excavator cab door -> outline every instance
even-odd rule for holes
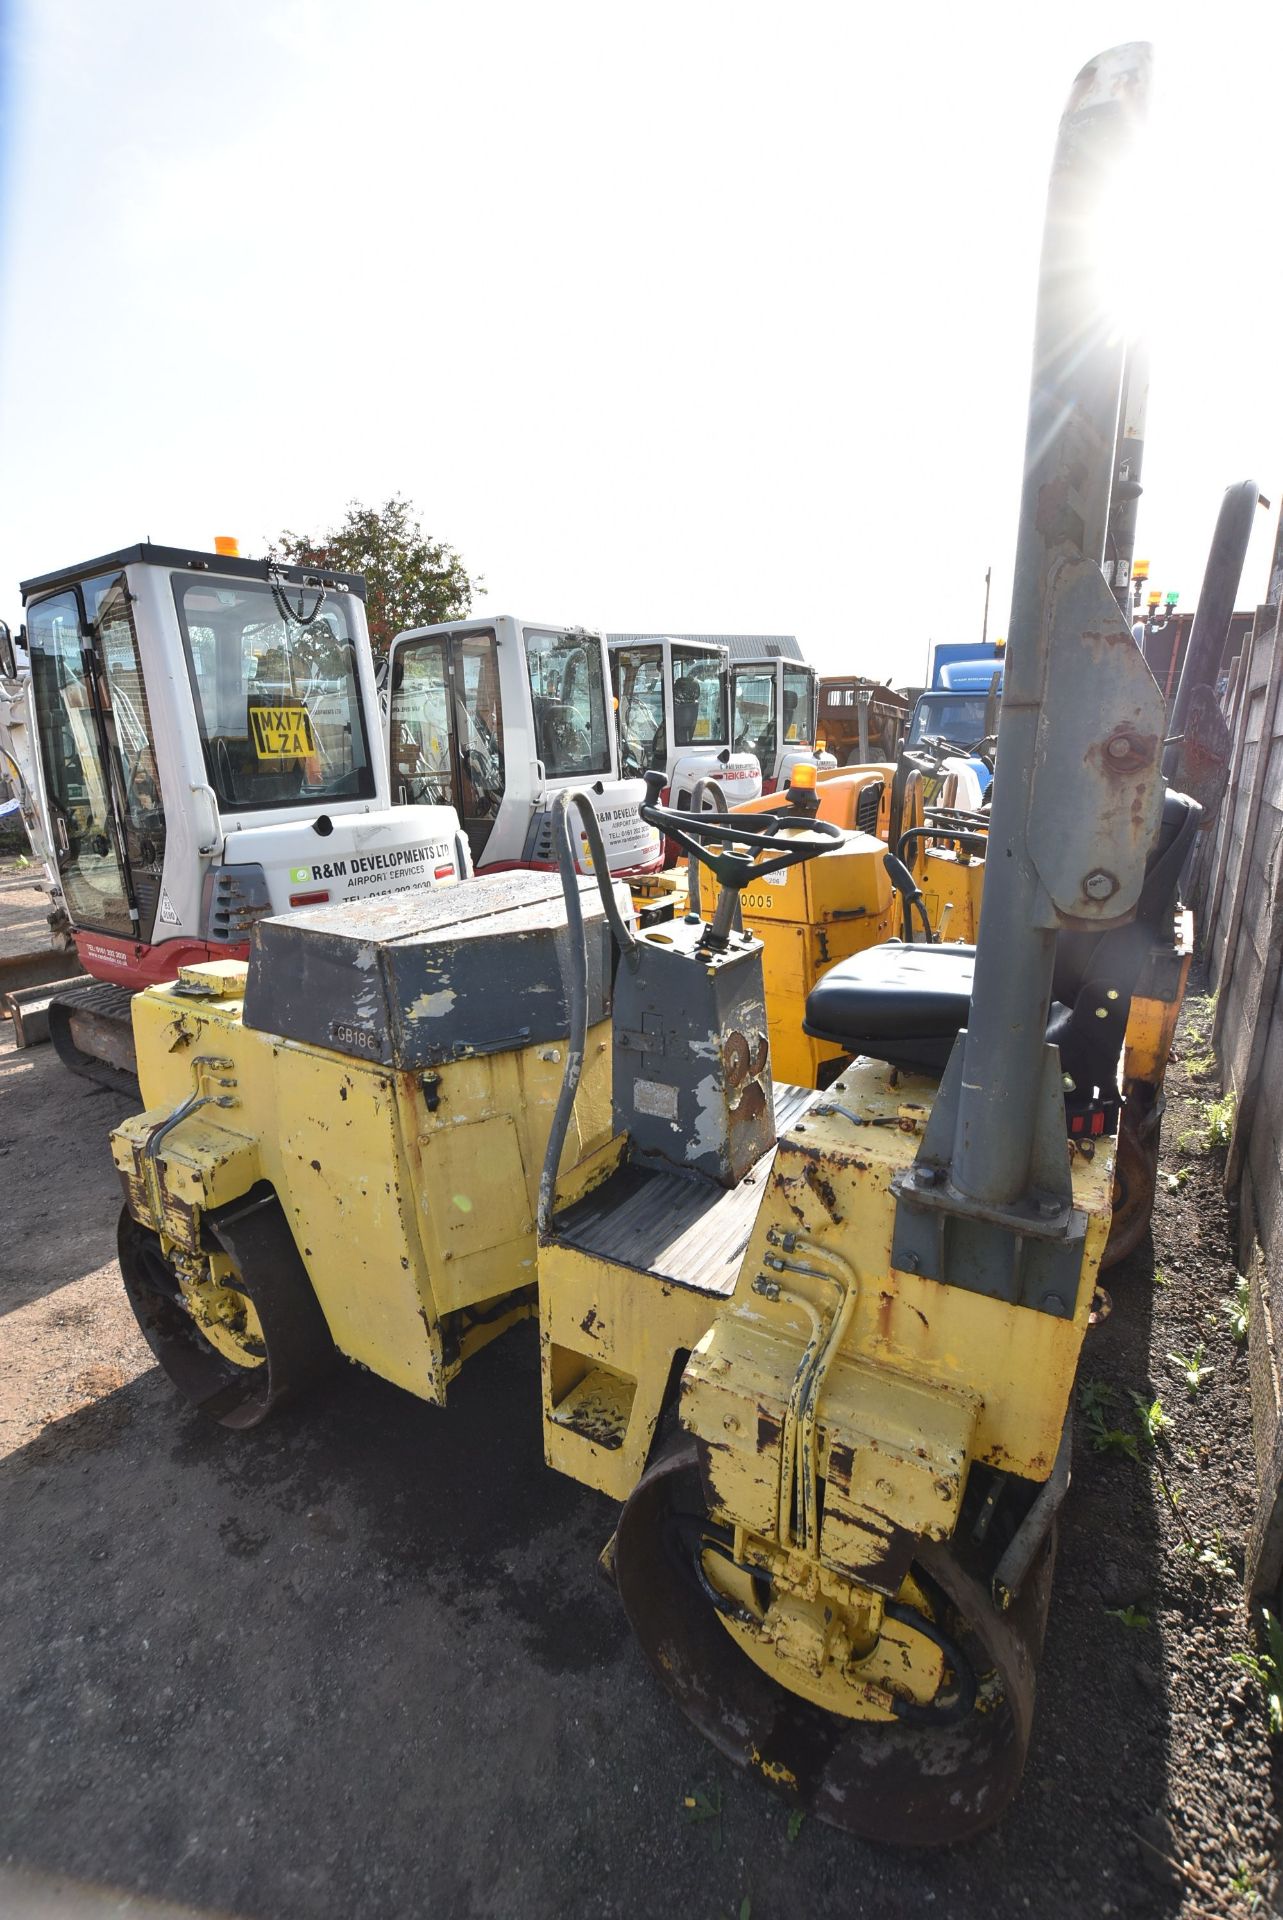
[[[486,630],[462,634],[409,636],[393,645],[389,685],[390,764],[396,798],[404,804],[453,805],[467,834],[474,864],[480,863],[505,792],[502,712],[495,633]]]
[[[27,623],[39,748],[52,817],[61,883],[74,924],[121,938],[150,941],[160,901],[165,832],[163,805],[129,594],[123,577],[70,586],[30,607]],[[95,609],[91,620],[86,613],[86,595]]]

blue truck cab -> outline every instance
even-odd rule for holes
[[[974,642],[938,643],[933,652],[932,687],[920,696],[914,708],[905,744],[911,749],[928,736],[942,737],[958,748],[958,757],[967,760],[975,771],[984,792],[992,779],[988,764],[965,750],[986,738],[989,696],[996,675],[1001,696],[1006,648],[999,641],[980,648]]]

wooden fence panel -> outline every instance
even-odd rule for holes
[[[1239,673],[1225,702],[1232,735],[1231,774],[1226,802],[1211,837],[1209,856],[1199,863],[1199,905],[1204,947],[1213,980],[1218,981],[1223,971],[1228,922],[1250,803],[1262,724],[1263,700],[1273,661],[1276,609],[1258,608]]]
[[[1283,972],[1283,650],[1277,606],[1259,610],[1241,676],[1241,693],[1229,700],[1233,739],[1230,784],[1220,818],[1200,867],[1195,899],[1210,976],[1218,995],[1213,1035],[1224,1089],[1235,1098],[1233,1133],[1226,1168],[1226,1190],[1237,1204],[1240,1266],[1250,1283],[1249,1356],[1258,1487],[1257,1513],[1249,1545],[1248,1584],[1255,1594],[1277,1595],[1283,1576],[1283,1427],[1278,1356],[1283,1353]]]

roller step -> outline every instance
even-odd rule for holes
[[[634,1382],[606,1367],[593,1367],[562,1399],[552,1411],[551,1419],[553,1423],[608,1451],[614,1451],[623,1446],[635,1390]]]

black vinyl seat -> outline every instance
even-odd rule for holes
[[[839,962],[814,985],[807,1000],[803,1029],[808,1035],[838,1045],[847,1053],[865,1054],[910,1071],[942,1074],[958,1030],[966,1023],[974,970],[975,946],[912,944],[892,940]]]
[[[1058,937],[1047,1038],[1058,1043],[1070,1093],[1090,1102],[1096,1091],[1116,1093],[1116,1069],[1136,981],[1152,944],[1170,937],[1180,875],[1203,810],[1189,797],[1169,790],[1134,920],[1103,932],[1062,932]],[[807,1035],[907,1070],[942,1075],[958,1030],[966,1024],[974,969],[975,946],[938,946],[893,940],[839,962],[819,980],[808,996],[803,1027]]]

